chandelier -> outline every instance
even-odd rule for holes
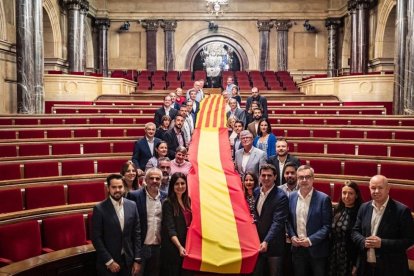
[[[206,0],[206,6],[209,14],[217,16],[223,14],[225,8],[227,8],[229,4],[229,0]]]

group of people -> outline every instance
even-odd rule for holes
[[[390,275],[396,270],[400,276],[408,274],[408,265],[405,251],[414,241],[414,227],[410,209],[389,197],[390,184],[385,176],[378,175],[371,178],[369,184],[372,200],[364,204],[358,185],[354,182],[345,183],[338,203],[333,209],[330,197],[313,188],[314,170],[309,166],[301,164],[299,159],[289,153],[288,141],[282,138],[277,139],[272,132],[267,116],[267,99],[261,96],[256,88],[252,88],[252,96],[246,100],[246,111],[240,108],[240,98],[233,80],[229,78],[223,94],[228,103],[227,121],[234,120],[229,135],[235,169],[241,176],[247,206],[256,225],[260,243],[258,248],[259,256],[253,275]],[[93,212],[93,243],[97,252],[97,268],[99,275],[192,275],[182,268],[183,257],[187,254],[185,247],[187,229],[192,221],[191,202],[188,192],[187,175],[192,167],[187,158],[187,151],[195,125],[197,112],[204,95],[202,81],[196,81],[193,88],[187,91],[188,98],[184,99],[181,88],[165,96],[163,106],[155,112],[154,121],[145,125],[145,137],[136,142],[132,158],[121,167],[121,174],[111,174],[107,179],[108,199],[97,205]]]

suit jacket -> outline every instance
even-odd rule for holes
[[[93,226],[92,241],[97,253],[97,264],[98,268],[106,270],[106,266],[105,263],[112,259],[119,264],[122,260],[121,253],[122,249],[124,250],[126,263],[128,268],[132,267],[132,264],[135,259],[141,258],[141,230],[139,217],[135,203],[129,200],[124,198],[124,228],[121,230],[120,222],[110,199],[109,198],[94,206],[92,221]]]
[[[254,147],[252,147],[251,155],[250,156],[248,161],[246,165],[246,169],[244,172],[242,168],[242,164],[243,154],[244,148],[237,150],[235,154],[235,161],[236,169],[239,173],[241,177],[243,177],[245,173],[250,171],[254,173],[257,177],[259,174],[259,169],[261,165],[265,164],[266,160],[266,153],[261,150]]]
[[[168,156],[172,161],[175,157],[176,150],[179,145],[179,144],[175,131],[174,127],[173,129],[168,130],[164,135],[164,141],[166,141],[168,146]],[[182,138],[184,142],[184,146],[186,146],[185,142],[185,138],[184,133],[185,132],[181,131]]]
[[[286,181],[284,177],[284,171],[280,172],[279,164],[278,155],[273,155],[268,158],[267,163],[274,165],[277,171],[277,174],[276,185],[279,186],[285,183],[286,183]],[[296,157],[292,155],[288,154],[286,159],[285,164],[289,162],[294,163],[297,168],[301,165],[300,160]]]
[[[251,96],[247,98],[246,103],[246,107],[244,108],[248,111],[251,105],[252,101],[257,101],[259,102],[262,109],[263,118],[268,118],[268,112],[267,103],[267,99],[264,97],[260,95],[257,97],[259,98],[253,99]]]
[[[162,214],[161,249],[161,258],[162,262],[174,264],[179,264],[182,260],[176,247],[171,241],[171,237],[176,236],[180,242],[183,247],[186,243],[187,227],[183,212],[180,207],[178,216],[174,216],[173,206],[167,198],[164,202],[162,206]]]
[[[376,260],[378,269],[382,275],[393,275],[397,272],[398,275],[408,275],[408,265],[407,261],[406,250],[410,245],[414,244],[414,229],[413,220],[409,208],[401,203],[390,198],[385,209],[377,231],[377,236],[381,238],[381,248],[375,249]],[[358,275],[363,275],[366,267],[367,251],[364,246],[365,238],[371,236],[371,220],[373,211],[372,200],[361,205],[357,217],[352,233],[352,240],[358,247],[360,252],[359,259]]]
[[[144,171],[146,165],[148,161],[153,155],[150,150],[146,137],[144,136],[143,138],[135,142],[132,158],[133,163],[139,168]],[[161,140],[158,138],[154,137],[154,148]]]
[[[235,155],[236,151],[243,148],[240,140],[240,137],[236,136],[238,137],[235,137],[234,141],[234,145],[232,149],[232,158],[234,162],[235,160]],[[240,142],[238,147],[236,149],[236,143],[239,142]]]
[[[314,189],[313,192],[309,208],[306,226],[307,237],[309,238],[312,244],[308,249],[312,258],[329,257],[329,237],[332,221],[332,206],[330,198],[325,194]],[[291,193],[289,199],[289,214],[288,233],[290,237],[297,236],[297,231],[296,208],[299,195],[298,194],[299,190]],[[297,248],[292,246],[292,252],[296,252]]]
[[[199,113],[200,107],[200,102],[196,101],[193,101],[193,108],[191,113],[197,115],[198,111]],[[195,107],[195,112],[194,109],[194,105]]]
[[[283,255],[286,238],[285,226],[289,211],[288,204],[288,199],[285,193],[280,189],[278,189],[275,185],[264,201],[260,216],[257,211],[257,205],[260,195],[260,187],[256,188],[254,192],[255,200],[255,215],[258,234],[261,242],[266,241],[268,244],[267,256],[281,256]]]
[[[161,125],[162,121],[161,120],[164,115],[167,115],[173,120],[177,114],[178,112],[177,108],[176,110],[172,105],[169,111],[169,114],[166,114],[165,111],[164,106],[162,106],[162,107],[156,110],[154,116],[154,123],[155,123],[157,128]]]
[[[136,207],[138,211],[140,222],[141,238],[142,236],[141,243],[142,244],[143,244],[145,240],[147,233],[148,227],[146,203],[146,190],[147,189],[143,188],[138,190],[132,191],[128,193],[127,198],[135,202],[136,203]],[[160,189],[160,196],[161,204],[165,199],[167,195],[167,194],[163,192]]]
[[[235,112],[234,113],[235,117],[239,120],[242,121],[244,126],[246,125],[246,115],[244,110],[240,108],[236,108]],[[231,111],[228,111],[226,114],[226,118],[229,119],[230,114],[231,116]]]
[[[253,123],[252,121],[249,125],[248,123],[247,130],[248,130],[253,134],[253,138],[255,138],[257,135],[257,133],[255,125],[255,121],[253,119]]]

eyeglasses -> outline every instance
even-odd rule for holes
[[[303,176],[298,176],[298,180],[301,181],[307,180],[305,181],[307,181],[313,178],[314,177],[310,175],[307,175]]]

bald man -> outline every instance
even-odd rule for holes
[[[372,200],[361,205],[352,234],[352,239],[356,244],[360,250],[359,259],[359,266],[357,271],[357,275],[384,276],[397,274],[400,275],[408,275],[409,271],[406,250],[410,245],[414,244],[414,226],[412,217],[409,208],[403,204],[390,198],[389,196],[390,186],[386,177],[381,175],[377,175],[370,178],[369,187]]]

